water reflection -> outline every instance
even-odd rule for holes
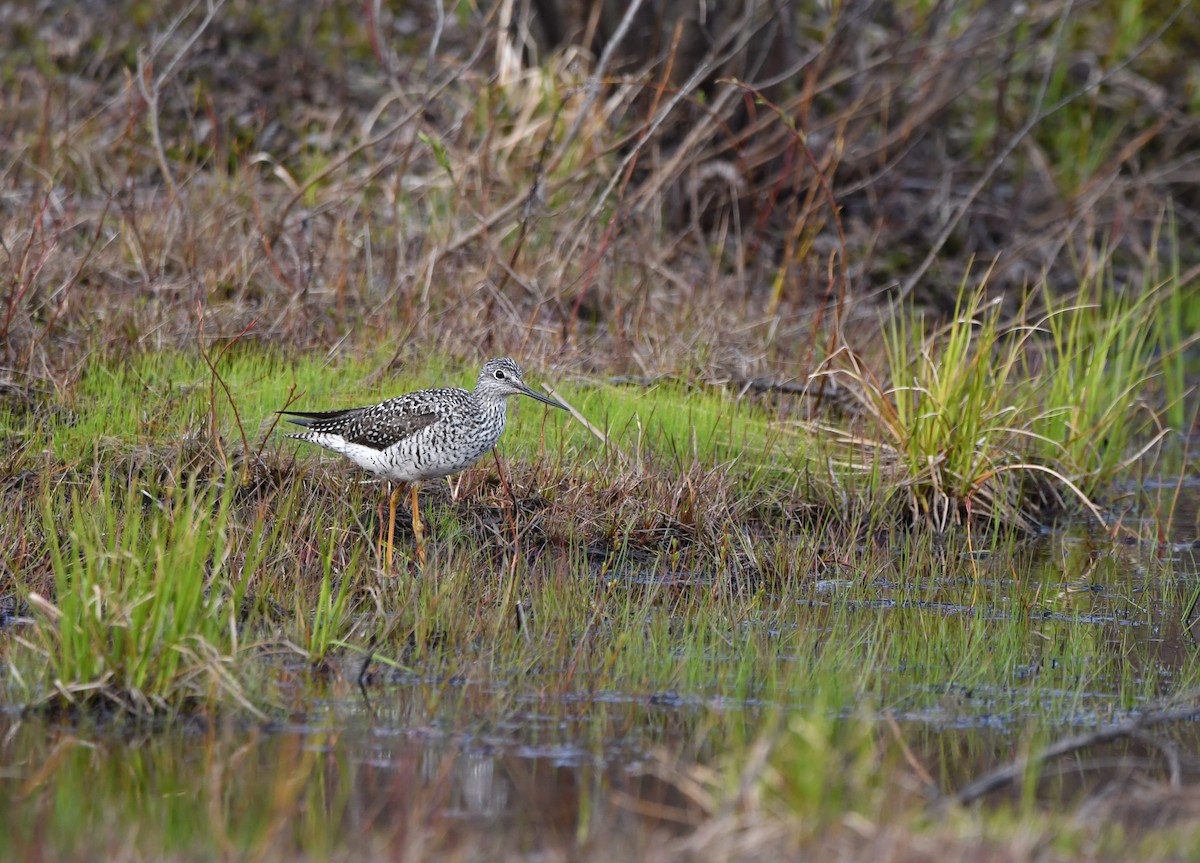
[[[143,852],[150,854],[207,847],[234,853],[311,854],[322,849],[403,849],[498,843],[506,848],[572,847],[598,832],[617,832],[636,845],[654,835],[681,830],[697,817],[696,806],[669,782],[641,771],[633,762],[609,763],[568,747],[500,747],[466,736],[364,724],[362,708],[349,708],[341,717],[341,727],[320,727],[337,712],[327,708],[323,721],[270,729],[233,722],[211,727],[173,725],[139,731],[98,725],[70,726],[0,715],[0,855],[27,858],[34,849],[50,847],[63,854],[81,852],[98,837],[118,844],[133,835]]]
[[[799,708],[791,691],[769,692],[762,702],[694,692],[565,692],[533,679],[478,681],[442,677],[432,668],[381,673],[365,699],[350,682],[355,673],[314,681],[306,669],[281,668],[273,679],[292,709],[289,720],[265,726],[238,719],[149,726],[57,723],[0,712],[0,858],[27,859],[75,854],[90,859],[133,842],[140,856],[161,857],[206,848],[205,856],[320,857],[329,853],[424,857],[457,849],[502,847],[524,855],[557,848],[565,856],[601,836],[613,859],[631,859],[653,839],[684,833],[704,817],[702,807],[662,765],[673,759],[708,765],[757,735],[762,711]],[[881,704],[904,731],[907,749],[942,789],[958,788],[987,767],[1015,758],[1029,743],[1021,737],[1031,717],[1049,714],[1085,727],[1127,715],[1165,691],[1197,663],[1196,640],[1179,612],[1196,589],[1197,556],[1190,546],[1115,545],[1080,532],[1059,534],[1007,554],[977,555],[957,569],[952,562],[918,579],[900,571],[815,584],[805,612],[814,620],[836,607],[844,638],[866,616],[886,618],[894,632],[945,623],[1023,640],[1012,653],[1019,665],[982,678],[1000,683],[963,685],[949,671],[957,657],[931,656],[922,668],[884,669]],[[1161,753],[1137,741],[1058,763],[1042,791],[1049,798],[1072,797],[1097,782],[1097,764],[1112,763],[1110,776],[1161,775]],[[1171,728],[1171,742],[1184,753],[1200,751],[1196,727]],[[769,598],[757,609],[741,625],[773,625]],[[813,657],[779,654],[779,664],[813,662]],[[881,746],[895,742],[885,722],[879,722]],[[1134,697],[1123,704],[1115,695],[1123,684]]]

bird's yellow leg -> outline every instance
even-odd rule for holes
[[[418,559],[419,565],[423,567],[425,563],[425,555],[423,542],[424,536],[424,532],[423,525],[419,517],[418,498],[418,484],[414,482],[411,486],[412,525],[415,538]]]
[[[390,570],[392,560],[396,510],[398,500],[404,489],[404,483],[398,483],[394,488],[390,496],[389,503],[389,519],[388,534],[386,550],[386,556],[384,561],[385,569]],[[382,524],[381,526],[381,536],[382,534]]]

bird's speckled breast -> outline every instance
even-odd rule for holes
[[[394,479],[408,481],[441,477],[461,471],[473,464],[494,447],[504,429],[506,421],[506,404],[504,400],[478,399],[471,393],[464,393],[468,400],[478,402],[467,410],[458,409],[442,414],[436,422],[379,453],[384,470],[380,472]]]

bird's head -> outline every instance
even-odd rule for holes
[[[565,405],[534,390],[525,384],[521,367],[510,358],[494,358],[487,361],[481,369],[476,386],[476,393],[483,396],[496,397],[504,397],[512,395],[525,395],[556,408],[567,409]]]

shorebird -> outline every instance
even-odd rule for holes
[[[420,566],[425,564],[424,533],[418,510],[418,489],[421,480],[447,476],[466,469],[495,446],[506,424],[507,396],[525,395],[555,408],[567,409],[565,405],[526,386],[520,366],[509,358],[493,358],[483,364],[473,392],[459,388],[434,388],[409,393],[369,406],[322,412],[279,411],[307,430],[287,436],[313,443],[346,456],[360,467],[395,483],[390,499],[386,563],[391,565],[397,501],[407,485],[411,490],[412,524]]]

